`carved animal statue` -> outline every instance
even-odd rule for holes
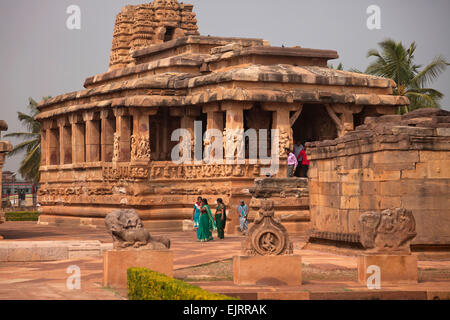
[[[152,237],[147,229],[145,229],[142,221],[135,210],[118,210],[112,212],[105,217],[105,224],[108,231],[112,236],[113,240],[114,249],[128,248],[133,247],[133,248],[154,249],[170,249],[170,239],[163,237]]]

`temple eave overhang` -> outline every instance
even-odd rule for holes
[[[378,107],[385,106],[400,106],[409,105],[409,101],[407,97],[401,96],[366,94],[357,94],[333,93],[326,91],[316,90],[307,92],[298,90],[296,91],[282,91],[262,89],[258,90],[232,89],[225,89],[221,88],[216,90],[206,90],[202,93],[183,97],[169,96],[160,96],[138,95],[129,97],[110,99],[102,101],[70,106],[40,113],[36,118],[40,120],[93,109],[115,108],[122,107],[145,108],[164,108],[194,106],[201,106],[210,102],[237,101],[284,103],[335,104],[337,103],[342,104],[372,106]]]

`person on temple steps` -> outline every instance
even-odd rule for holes
[[[298,163],[297,158],[294,153],[293,154],[289,148],[285,148],[286,153],[288,157],[287,162],[287,177],[293,177],[296,169],[297,169]]]
[[[302,160],[301,163],[301,172],[302,172],[301,176],[307,178],[308,176],[308,171],[310,162],[307,157],[306,152],[306,148],[305,148],[300,152],[300,156]]]
[[[297,159],[299,164],[301,164],[300,153],[304,148],[304,147],[299,140],[294,140],[294,143],[293,152]],[[300,177],[301,175],[301,167],[302,166],[298,165],[296,169],[294,174],[296,177]]]
[[[238,205],[238,210],[240,225],[240,230],[244,236],[247,233],[248,229],[248,217],[249,209],[248,207],[242,199],[239,206]]]

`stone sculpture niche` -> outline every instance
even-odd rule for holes
[[[416,224],[412,212],[403,208],[397,208],[395,209],[388,209],[382,212],[368,212],[361,215],[359,219],[359,229],[360,241],[364,248],[368,250],[368,253],[397,254],[410,254],[410,246],[411,242],[416,236]]]
[[[107,215],[105,219],[105,224],[108,231],[112,236],[114,249],[145,249],[149,250],[170,249],[170,240],[165,237],[154,237],[150,235],[149,231],[145,229],[142,221],[135,210],[129,209],[131,210],[120,210],[114,211]]]
[[[290,242],[288,233],[285,227],[281,224],[279,220],[274,217],[274,204],[272,200],[262,200],[258,218],[255,221],[253,225],[250,229],[243,243],[243,253],[248,256],[266,256],[289,255],[293,253],[293,244]]]

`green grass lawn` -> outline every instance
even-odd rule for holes
[[[40,213],[38,212],[7,212],[5,213],[6,219],[6,221],[38,221],[38,220]]]

